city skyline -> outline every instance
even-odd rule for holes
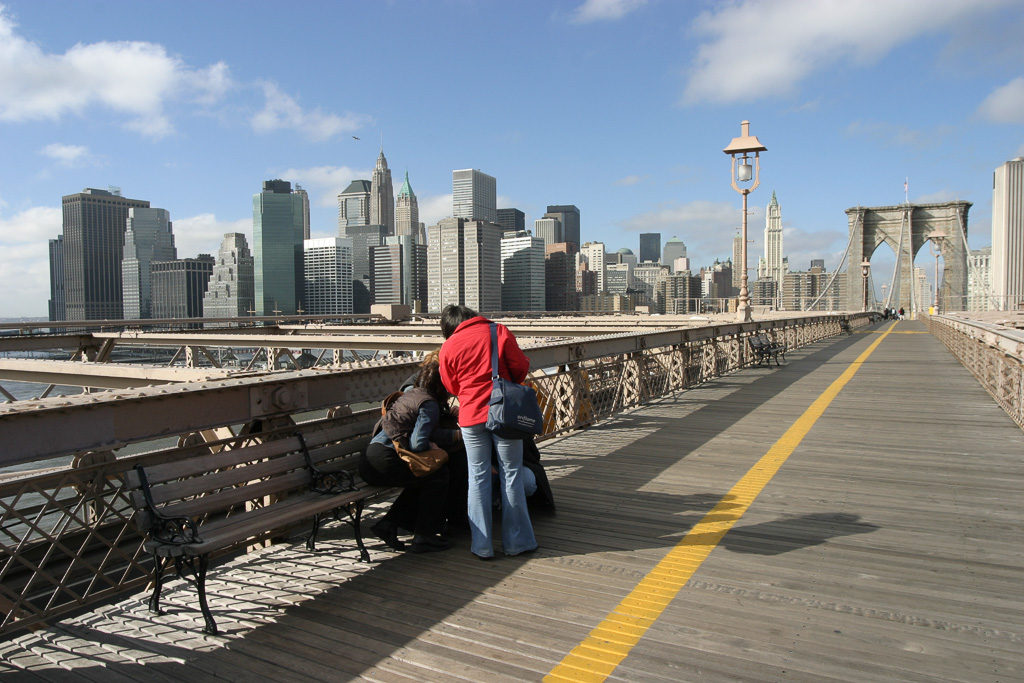
[[[515,5],[326,7],[281,17],[280,43],[270,54],[254,55],[246,42],[268,30],[254,13],[185,2],[185,11],[115,1],[99,14],[90,3],[68,3],[57,13],[43,3],[0,2],[0,37],[10,48],[0,59],[0,132],[6,153],[0,192],[0,276],[12,287],[0,317],[45,316],[49,287],[47,241],[60,235],[60,196],[116,185],[171,212],[180,257],[216,252],[224,233],[239,232],[252,239],[251,189],[267,178],[285,179],[309,191],[312,237],[337,236],[337,194],[355,179],[370,179],[381,144],[391,167],[418,188],[420,220],[429,226],[451,213],[451,170],[476,167],[497,179],[497,206],[524,210],[528,227],[552,204],[576,204],[583,215],[581,240],[637,250],[641,231],[681,237],[696,268],[729,256],[739,217],[739,201],[728,185],[728,160],[721,152],[744,118],[769,149],[762,157],[762,187],[751,196],[752,224],[760,224],[773,189],[784,204],[786,254],[799,269],[814,257],[834,268],[848,238],[843,211],[851,206],[899,204],[908,178],[910,202],[971,200],[969,239],[972,249],[990,244],[993,170],[1024,151],[1024,50],[1011,38],[1024,24],[1024,9],[1006,2],[870,3],[631,3],[607,1]],[[521,94],[497,109],[488,102],[454,98],[437,85],[446,79],[478,79],[487,76]],[[441,55],[425,57],[412,50],[417,34],[481,46],[481,58],[471,64]],[[329,84],[334,67],[375,52],[374,34],[389,30],[396,48],[359,73],[346,67],[342,93]],[[341,21],[360,27],[342,47],[328,36]],[[763,253],[761,237],[754,232],[749,254]],[[800,11],[800,32],[784,18]],[[514,45],[521,60],[500,59]],[[772,40],[744,30],[759,25]],[[508,27],[500,35],[486,29],[499,22]],[[403,89],[390,85],[401,74]]]

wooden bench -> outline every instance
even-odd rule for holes
[[[757,334],[748,338],[752,353],[757,364],[766,363],[770,365],[771,360],[774,359],[777,366],[780,366],[779,359],[780,354],[785,360],[785,353],[788,347],[785,343],[776,342],[772,340],[765,334]]]
[[[207,452],[171,463],[136,467],[127,477],[137,525],[147,536],[145,547],[154,559],[153,589],[148,608],[158,615],[163,575],[173,561],[179,576],[195,583],[207,634],[217,634],[217,627],[207,603],[205,584],[210,554],[270,536],[274,532],[311,519],[307,548],[313,552],[321,522],[329,514],[340,520],[344,510],[354,531],[362,562],[370,559],[363,541],[360,524],[365,503],[393,492],[393,488],[367,486],[355,476],[356,460],[351,442],[346,445],[317,442],[325,437],[297,433],[238,449]]]

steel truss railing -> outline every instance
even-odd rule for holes
[[[1024,332],[991,324],[944,315],[927,316],[928,328],[979,381],[995,400],[1020,427],[1024,428]]]
[[[0,635],[29,627],[142,588],[149,581],[151,564],[134,525],[125,487],[125,473],[138,464],[148,465],[227,448],[256,448],[269,454],[295,449],[299,430],[310,448],[330,448],[332,457],[348,457],[362,450],[378,411],[352,409],[381,399],[412,371],[414,362],[386,359],[331,372],[301,371],[188,384],[111,391],[101,394],[20,402],[0,409],[0,464],[46,468],[0,475]],[[793,349],[868,323],[867,314],[809,316],[791,319],[590,338],[529,350],[532,373],[545,416],[545,437],[564,433],[752,364],[748,337],[764,333]]]

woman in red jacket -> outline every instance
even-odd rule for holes
[[[491,466],[492,449],[497,451],[502,507],[502,542],[505,555],[516,555],[537,549],[522,482],[523,450],[522,441],[498,436],[485,428],[492,385],[491,374],[490,321],[464,305],[448,305],[441,313],[441,328],[445,340],[439,355],[441,377],[445,386],[459,401],[459,423],[467,455],[469,478],[467,510],[472,536],[471,551],[484,560],[494,556],[492,537]],[[512,334],[505,326],[497,324],[499,374],[506,379],[521,383],[529,371],[529,363]]]

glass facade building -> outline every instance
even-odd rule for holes
[[[303,262],[303,209],[301,197],[291,191],[290,181],[272,180],[263,182],[263,191],[253,196],[253,241],[255,300],[256,315],[295,314],[301,306],[304,293]]]
[[[500,242],[501,256],[501,273],[502,311],[545,311],[545,241],[539,237],[534,237],[528,230],[518,232],[506,232]]]
[[[124,319],[143,319],[152,317],[151,263],[155,261],[166,261],[175,260],[177,256],[169,213],[164,209],[154,208],[130,208],[128,217],[123,249],[122,271],[123,315]]]
[[[493,223],[497,222],[496,189],[496,178],[475,169],[453,170],[453,217],[471,220],[478,220]]]
[[[211,255],[201,254],[196,258],[152,262],[152,317],[176,319],[201,317],[204,297],[215,261]]]

